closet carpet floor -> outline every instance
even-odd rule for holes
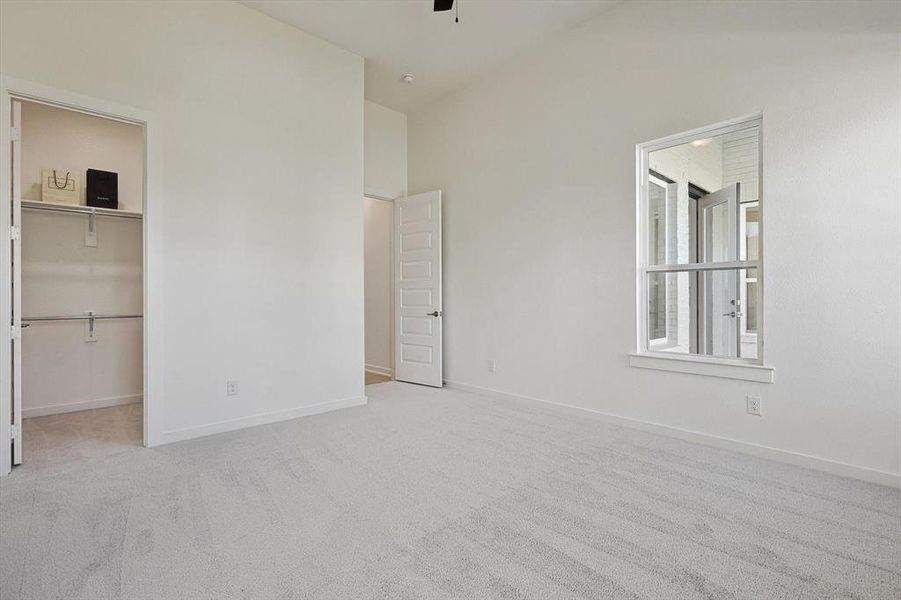
[[[23,455],[27,461],[27,468],[60,465],[89,458],[99,458],[142,446],[143,442],[143,408],[141,402],[124,405],[62,414],[30,418],[23,420]]]
[[[369,405],[150,449],[139,448],[59,465],[23,465],[0,483],[0,597],[6,599],[231,599],[482,598],[815,599],[838,598],[895,599],[901,596],[901,491],[865,483],[605,423],[588,413],[529,402],[494,399],[450,389],[440,390],[392,382],[368,387]]]
[[[392,381],[392,377],[382,374],[366,371],[364,373],[365,380],[365,384],[368,385],[382,383]]]

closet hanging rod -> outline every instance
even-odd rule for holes
[[[58,321],[91,320],[135,319],[143,318],[143,315],[73,315],[71,316],[45,316],[39,317],[23,318],[21,322]]]
[[[54,204],[50,204],[38,201],[30,201],[22,200],[21,205],[23,209],[36,210],[65,213],[79,214],[129,219],[142,220],[144,216],[140,213],[95,207]]]

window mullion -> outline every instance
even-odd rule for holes
[[[758,261],[733,261],[702,263],[669,264],[655,265],[646,265],[641,270],[646,273],[665,272],[715,271],[722,270],[747,269],[753,269],[759,267]]]

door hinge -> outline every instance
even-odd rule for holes
[[[13,142],[19,142],[20,140],[20,130],[16,127],[10,127],[10,140]]]
[[[19,439],[21,435],[21,424],[11,424],[10,432],[11,436],[11,439]]]
[[[20,231],[19,227],[14,226],[10,226],[10,239],[14,241],[20,239]]]
[[[10,325],[10,340],[17,340],[21,338],[21,327],[16,325]]]

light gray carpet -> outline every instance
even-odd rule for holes
[[[53,467],[24,467],[0,483],[0,596],[3,600],[69,598],[192,599],[375,598],[792,598],[898,598],[901,594],[901,492],[602,423],[589,414],[526,403],[494,400],[460,392],[387,383],[369,387],[370,405],[149,450],[141,448]]]
[[[34,467],[43,468],[91,458],[99,458],[119,453],[125,450],[142,446],[143,434],[143,408],[141,402],[111,407],[25,419],[23,424],[24,436],[24,455],[28,457],[27,469]]]

